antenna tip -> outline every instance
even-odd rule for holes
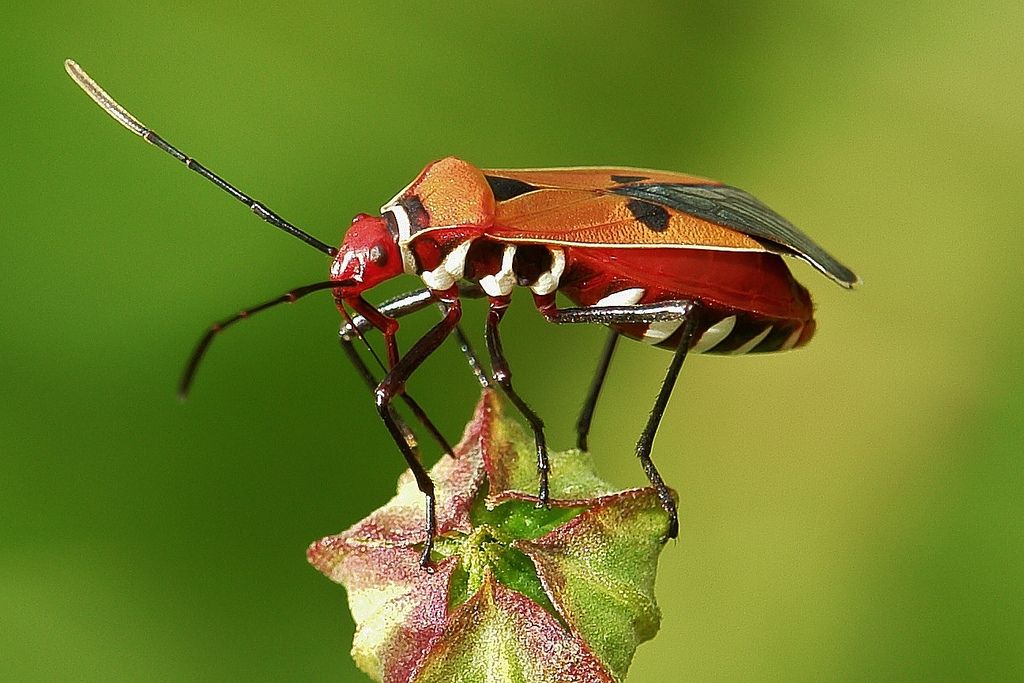
[[[69,58],[64,60],[64,64],[65,70],[70,77],[78,83],[80,84],[88,78],[80,65],[74,60]]]
[[[137,135],[144,137],[149,133],[148,129],[130,113],[122,107],[101,88],[85,71],[78,63],[71,59],[66,59],[64,63],[67,73],[81,89],[112,117],[129,130]]]
[[[77,85],[88,93],[94,99],[90,86],[94,86],[93,90],[98,88],[81,66],[74,60],[69,58],[64,60],[64,67],[67,74]]]

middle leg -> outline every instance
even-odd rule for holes
[[[586,398],[579,415],[576,426],[577,432],[577,448],[582,451],[588,451],[588,438],[595,409],[601,391],[620,335],[614,330],[609,330],[608,337]]]
[[[419,488],[426,498],[426,511],[425,540],[420,560],[422,567],[429,566],[437,526],[434,484],[425,468],[406,441],[400,427],[394,419],[391,404],[395,397],[401,395],[410,376],[429,355],[433,353],[457,326],[461,317],[461,309],[457,289],[440,298],[446,309],[444,318],[419,339],[388,373],[373,392],[378,413],[409,465]]]
[[[370,319],[357,313],[352,319],[341,326],[339,333],[339,343],[352,364],[372,391],[379,385],[379,380],[359,355],[354,345],[354,340],[363,338],[363,333],[375,328]],[[446,305],[438,300],[429,289],[420,289],[390,299],[373,308],[385,317],[397,319],[416,312],[435,304],[445,313]],[[441,432],[431,421],[422,407],[404,391],[400,396],[416,418],[439,444],[445,453],[452,455],[452,448]],[[454,332],[461,349],[467,359],[474,374],[485,389],[490,384],[472,347],[461,326],[457,325]],[[393,418],[412,446],[416,450],[416,439],[410,428],[391,408]],[[474,288],[460,288],[460,295],[473,297],[478,295]]]
[[[549,499],[549,462],[543,421],[518,394],[513,387],[511,371],[503,350],[498,326],[507,311],[510,301],[510,296],[489,297],[490,304],[485,331],[485,338],[490,358],[493,381],[498,384],[530,425],[535,437],[539,483],[538,496],[538,506],[548,507]]]

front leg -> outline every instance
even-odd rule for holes
[[[342,333],[339,337],[340,346],[371,392],[375,391],[379,381],[356,350],[351,338]],[[428,431],[441,447],[444,454],[453,455],[452,447],[421,406],[406,392],[400,396],[416,418]],[[393,405],[390,409],[392,417],[403,433],[411,448],[418,453],[418,442],[414,433],[408,425],[396,412]]]
[[[504,354],[499,332],[499,325],[507,310],[511,299],[509,296],[488,297],[490,302],[485,331],[485,337],[492,368],[492,379],[498,384],[528,422],[534,434],[537,454],[537,466],[539,481],[538,506],[547,507],[549,502],[549,464],[543,420],[526,403],[513,388],[511,370]]]
[[[429,355],[433,353],[456,327],[461,317],[461,307],[458,297],[458,290],[454,287],[438,296],[446,308],[444,318],[413,345],[407,354],[400,359],[379,384],[374,393],[378,413],[401,452],[412,472],[419,488],[426,498],[425,544],[419,561],[423,567],[428,567],[436,532],[436,508],[434,492],[434,484],[425,468],[407,442],[390,409],[393,399],[404,391],[405,385],[411,375]]]
[[[431,290],[423,288],[390,299],[373,308],[385,316],[396,319],[422,310],[434,304],[438,305],[444,314],[445,305],[439,302]],[[455,333],[460,349],[466,358],[473,373],[483,388],[489,387],[489,381],[471,344],[460,325],[456,327]],[[361,335],[361,333],[374,328],[373,324],[365,317],[357,315],[341,327],[340,333],[343,343]],[[459,283],[460,298],[479,298],[483,296],[482,290],[471,284]]]
[[[396,319],[383,313],[360,296],[346,301],[356,313],[366,319],[371,326],[382,333],[385,340],[389,370],[393,369],[399,361],[399,353],[396,334],[400,325]]]

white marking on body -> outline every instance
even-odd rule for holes
[[[516,249],[515,245],[508,245],[504,248],[501,267],[497,273],[480,278],[479,284],[486,294],[493,297],[510,295],[515,283],[515,275],[512,267]]]
[[[382,210],[382,213],[389,212],[395,217],[397,225],[399,242],[407,243],[411,236],[411,220],[406,210],[400,205],[389,206]]]
[[[752,339],[736,349],[730,352],[731,355],[742,355],[751,351],[766,338],[773,328],[773,326],[769,325],[760,333]]]
[[[429,289],[439,291],[447,290],[455,283],[455,279],[441,266],[432,271],[425,271],[421,273],[420,277]]]
[[[402,256],[404,272],[411,275],[417,275],[415,259],[409,247],[409,242],[411,238],[411,222],[407,211],[399,205],[394,205],[383,208],[382,213],[390,212],[394,216],[398,230],[398,245]]]
[[[548,270],[539,276],[534,284],[530,286],[531,290],[538,295],[546,295],[555,292],[558,288],[561,276],[564,271],[565,265],[565,259],[564,252],[559,249],[551,249],[552,264]]]
[[[644,289],[640,288],[631,288],[609,294],[598,301],[593,305],[596,307],[612,307],[631,306],[636,304],[641,300],[644,295]]]
[[[473,240],[466,240],[450,251],[443,261],[442,266],[454,279],[461,279],[465,271],[465,263],[467,254]]]
[[[711,350],[729,336],[735,327],[736,321],[736,316],[729,316],[716,323],[707,329],[698,341],[690,350],[691,353],[703,353]]]
[[[464,275],[466,256],[471,245],[472,240],[466,240],[450,251],[439,266],[432,271],[425,271],[421,274],[421,278],[428,288],[435,290],[445,290],[449,288]]]
[[[657,344],[662,342],[668,338],[679,329],[683,322],[682,318],[675,320],[656,321],[649,324],[648,328],[643,335],[643,341],[653,344]]]
[[[805,325],[802,324],[797,327],[780,347],[779,350],[789,350],[793,348],[799,340],[801,334]]]

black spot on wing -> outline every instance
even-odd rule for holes
[[[500,201],[505,201],[529,192],[535,191],[541,188],[519,180],[495,176],[486,175],[484,176],[494,195],[495,200]]]
[[[664,230],[668,227],[670,218],[668,211],[662,205],[636,199],[632,199],[627,202],[627,207],[636,219],[648,228],[655,231],[659,232]]]
[[[621,184],[633,183],[643,181],[649,179],[645,176],[621,175],[611,175],[610,178],[614,183]]]
[[[802,257],[828,276],[845,286],[851,286],[859,281],[857,276],[787,220],[745,191],[730,186],[714,185],[692,185],[668,183],[649,183],[612,188],[609,192],[648,202],[655,202],[777,245]]]

